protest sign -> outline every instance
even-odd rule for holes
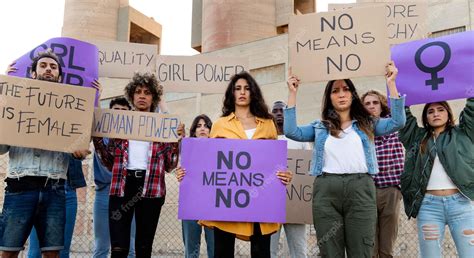
[[[468,31],[447,36],[410,42],[394,46],[392,49],[392,57],[399,71],[396,81],[399,93],[406,95],[406,105],[410,105],[455,99],[473,97],[474,88],[474,31]]]
[[[126,139],[154,142],[177,142],[179,138],[177,131],[180,121],[178,117],[170,114],[163,114],[152,112],[147,112],[129,111],[109,109],[96,109],[94,113],[94,119],[92,129],[92,136],[99,137]]]
[[[428,34],[426,23],[427,20],[428,2],[395,2],[393,3],[367,3],[345,4],[329,4],[328,10],[338,10],[356,7],[366,7],[378,5],[385,6],[386,22],[389,41],[390,44],[398,44],[409,41],[426,38]]]
[[[69,152],[89,148],[95,90],[90,88],[80,87],[75,87],[68,85],[44,81],[0,75],[0,144],[41,149],[54,151]]]
[[[298,150],[288,149],[288,170],[293,171],[293,178],[291,182],[287,187],[286,216],[286,223],[305,224],[313,224],[312,209],[312,200],[313,184],[315,177],[309,175],[311,161],[312,159],[312,150]]]
[[[285,141],[267,140],[251,140],[187,138],[182,140],[181,163],[186,170],[186,175],[180,185],[179,203],[178,214],[179,219],[189,219],[193,220],[200,219],[220,221],[261,222],[285,222],[285,187],[277,177],[275,172],[286,170],[287,149]]]
[[[289,27],[289,43],[290,65],[294,73],[303,82],[323,81],[356,77],[385,75],[385,66],[389,59],[389,46],[386,27],[386,19],[383,6],[375,6],[377,7],[357,8],[340,11],[291,16]]]
[[[98,48],[99,72],[100,77],[121,78],[131,78],[135,72],[142,72],[140,73],[148,72],[155,73],[156,57],[158,52],[157,45],[141,44],[124,42],[102,41],[92,41]]]
[[[232,76],[237,73],[249,70],[249,63],[248,59],[242,58],[231,58],[215,57],[199,55],[193,56],[158,56],[156,65],[158,81],[164,86],[166,92],[213,93],[224,93]]]

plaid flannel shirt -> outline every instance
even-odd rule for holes
[[[375,136],[375,142],[376,154],[379,168],[379,172],[374,177],[375,186],[378,188],[384,188],[388,187],[393,186],[400,188],[400,177],[404,169],[404,148],[401,142],[399,141],[398,132],[382,136]]]
[[[165,172],[173,169],[176,165],[178,157],[178,143],[170,143],[152,142],[148,151],[148,161],[143,189],[142,193],[142,197],[149,198],[153,198],[164,197],[166,193],[165,178]],[[112,172],[112,177],[109,195],[123,197],[125,189],[127,171],[129,142],[128,140],[114,139],[110,139],[109,143],[105,145],[102,138],[95,138],[93,139],[96,152],[104,165]]]

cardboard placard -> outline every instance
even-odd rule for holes
[[[201,55],[193,56],[158,56],[156,68],[158,81],[164,86],[165,92],[211,93],[224,93],[232,76],[237,73],[249,70],[249,61],[245,58],[230,58],[216,57]]]
[[[0,144],[41,149],[53,151],[72,152],[89,148],[94,102],[96,90],[90,88],[73,86],[57,83],[0,75]]]
[[[427,20],[428,4],[427,2],[395,2],[393,3],[368,3],[346,4],[329,4],[328,9],[335,11],[348,8],[367,7],[377,5],[382,5],[386,8],[385,12],[387,19],[387,26],[389,41],[390,44],[399,44],[404,42],[426,38],[428,34],[428,30],[426,24]]]
[[[151,112],[143,112],[108,109],[96,109],[94,113],[94,118],[92,128],[92,136],[99,137],[126,139],[154,142],[177,142],[179,138],[177,131],[180,120],[177,116],[170,114],[163,114]]]
[[[125,42],[103,41],[92,41],[98,48],[99,72],[99,77],[122,78],[131,78],[135,72],[142,72],[140,73],[149,72],[154,73],[155,71],[156,59],[158,51],[157,45],[142,44]]]
[[[293,178],[291,183],[287,187],[286,218],[286,223],[303,224],[313,224],[312,209],[312,200],[313,184],[315,177],[309,175],[310,168],[312,157],[312,150],[298,150],[288,149],[288,169],[293,172]]]
[[[389,60],[390,54],[386,28],[386,19],[383,6],[367,8],[357,8],[340,11],[291,16],[289,27],[289,42],[290,64],[293,72],[303,82],[323,81],[356,77],[385,75],[385,65]]]
[[[247,140],[225,139],[191,138],[185,138],[182,142],[181,156],[182,160],[182,167],[186,169],[186,175],[180,184],[178,218],[195,220],[199,219],[221,221],[260,222],[285,222],[285,187],[277,177],[275,172],[286,169],[287,146],[285,141],[271,140]]]
[[[406,106],[410,105],[473,97],[474,95],[474,30],[441,37],[410,42],[394,46],[392,49],[392,58],[396,64],[399,71],[398,75],[396,79],[398,91],[402,94],[406,94]]]

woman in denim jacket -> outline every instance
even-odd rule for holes
[[[391,100],[391,111],[392,117],[373,120],[365,109],[351,80],[349,79],[329,81],[326,87],[323,100],[322,120],[317,120],[308,125],[297,127],[296,122],[296,97],[300,79],[290,73],[287,83],[289,90],[288,105],[284,112],[285,119],[284,130],[287,137],[297,141],[314,142],[312,166],[310,174],[316,176],[313,187],[313,220],[322,257],[344,257],[345,252],[350,257],[371,257],[373,252],[376,219],[377,213],[376,209],[375,188],[371,175],[378,173],[378,168],[375,151],[374,136],[384,135],[397,131],[405,125],[404,102],[404,97],[400,98],[396,86],[395,81],[398,71],[393,62],[389,62],[386,66],[386,78]]]

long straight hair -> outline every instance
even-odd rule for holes
[[[428,141],[434,134],[434,127],[433,127],[429,124],[427,116],[428,114],[428,110],[432,104],[438,104],[440,105],[446,109],[448,113],[448,119],[446,124],[445,125],[445,131],[451,129],[455,127],[455,122],[453,113],[451,108],[447,101],[440,101],[442,102],[438,102],[428,103],[424,106],[422,114],[422,120],[423,126],[426,130],[427,132],[420,145],[421,150],[421,154],[426,152],[426,146]]]
[[[369,112],[365,109],[360,99],[353,83],[350,79],[344,79],[344,81],[349,88],[352,96],[352,100],[350,108],[350,115],[351,119],[355,119],[358,123],[358,127],[366,134],[372,142],[374,138],[373,125],[373,121],[370,116]],[[336,80],[332,80],[327,83],[324,94],[323,98],[322,115],[322,121],[329,131],[332,136],[337,137],[342,130],[341,123],[339,115],[335,110],[331,100],[331,96],[332,88]]]

